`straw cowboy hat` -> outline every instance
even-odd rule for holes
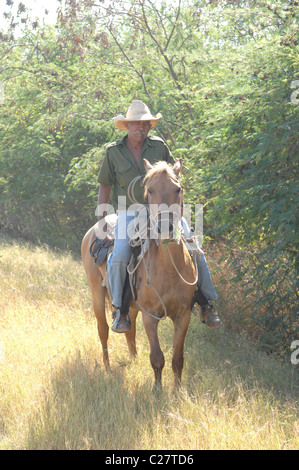
[[[152,115],[148,108],[142,101],[138,100],[134,100],[130,107],[129,107],[125,118],[123,115],[117,115],[114,119],[114,123],[117,128],[121,130],[127,130],[125,125],[127,122],[138,121],[150,121],[151,128],[155,126],[159,121],[163,117],[159,112],[156,117],[152,116]]]

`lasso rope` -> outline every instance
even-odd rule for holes
[[[136,177],[130,182],[130,183],[128,187],[127,193],[129,198],[132,203],[139,204],[139,203],[136,199],[134,193],[136,183],[140,180],[144,178],[144,175],[140,175]]]

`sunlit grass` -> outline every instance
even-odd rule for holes
[[[193,316],[186,340],[185,359],[182,388],[175,396],[172,392],[171,348],[172,340],[172,323],[167,321],[160,324],[161,345],[167,361],[163,375],[163,391],[159,396],[152,393],[153,375],[148,356],[148,344],[140,317],[138,321],[138,358],[129,359],[124,335],[110,334],[110,354],[112,374],[104,372],[89,290],[80,260],[74,260],[69,254],[53,252],[47,249],[9,241],[2,237],[0,241],[0,344],[4,351],[4,359],[0,367],[0,449],[280,449],[295,449],[299,447],[298,384],[298,370],[290,365],[282,365],[272,358],[253,349],[245,339],[226,330],[219,332],[209,331]]]

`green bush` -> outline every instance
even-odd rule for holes
[[[161,112],[164,117],[154,131],[167,141],[175,157],[183,157],[185,168],[183,176],[186,202],[203,203],[205,214],[205,237],[219,243],[232,273],[229,283],[230,292],[242,291],[241,300],[235,308],[234,317],[248,328],[259,326],[259,340],[271,350],[285,355],[298,330],[296,273],[298,269],[298,244],[296,208],[298,204],[297,175],[298,151],[298,104],[291,101],[292,87],[298,77],[297,3],[293,1],[179,1],[174,6],[162,1],[159,7],[150,0],[135,2],[114,1],[110,9],[91,0],[68,1],[53,27],[39,27],[35,22],[26,25],[16,41],[12,42],[11,30],[0,34],[1,79],[5,85],[5,103],[0,108],[0,227],[33,240],[78,251],[84,231],[95,222],[94,212],[97,204],[97,176],[104,153],[104,145],[123,135],[113,127],[112,118],[119,113],[124,113],[132,100],[138,98],[146,102],[154,113]]]

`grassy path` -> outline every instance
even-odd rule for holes
[[[90,295],[81,264],[67,254],[55,254],[49,250],[9,241],[1,236],[0,246],[0,449],[193,449],[299,449],[298,369],[291,365],[283,365],[272,358],[252,348],[245,338],[236,335],[225,329],[220,332],[208,331],[194,315],[187,335],[182,389],[175,397],[172,393],[171,349],[172,339],[172,323],[167,321],[160,324],[160,335],[166,363],[163,379],[164,391],[159,397],[151,392],[153,375],[148,356],[148,345],[140,317],[138,324],[138,357],[131,361],[128,357],[125,338],[120,335],[110,334],[110,353],[113,372],[109,376],[103,370],[95,322],[91,308]]]

